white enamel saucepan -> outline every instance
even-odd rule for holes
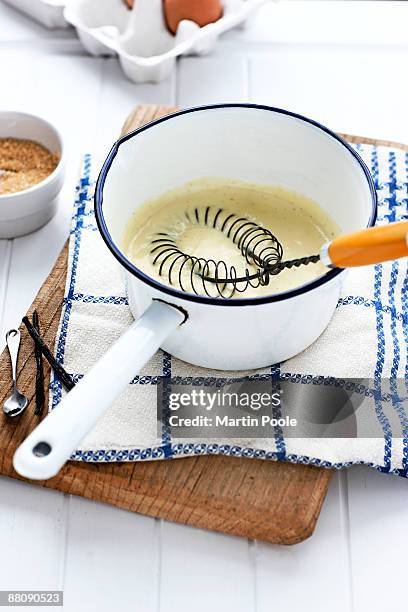
[[[205,367],[227,370],[240,370],[263,367],[290,358],[312,344],[328,324],[338,301],[344,270],[335,268],[313,281],[288,292],[257,298],[218,299],[188,294],[164,285],[149,277],[128,260],[121,247],[125,227],[133,211],[144,202],[188,181],[205,176],[237,179],[264,184],[277,184],[301,193],[320,204],[346,233],[373,225],[376,217],[376,193],[369,172],[361,159],[349,145],[328,129],[306,118],[283,110],[248,104],[224,104],[190,109],[162,118],[123,137],[113,146],[102,168],[96,188],[95,207],[99,229],[109,249],[126,271],[130,306],[135,322],[81,381],[23,442],[14,456],[14,468],[23,476],[35,479],[51,478],[58,472],[82,440],[123,389],[160,347],[184,361]]]

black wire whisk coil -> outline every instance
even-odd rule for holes
[[[157,232],[151,243],[152,247],[150,252],[153,258],[153,265],[157,266],[159,275],[166,276],[169,284],[178,287],[184,291],[192,291],[197,295],[203,292],[210,297],[230,298],[236,293],[243,293],[250,287],[255,288],[269,284],[270,276],[277,274],[284,269],[316,262],[320,255],[282,262],[283,246],[272,232],[247,218],[241,217],[222,208],[208,206],[204,208],[195,208],[192,214],[186,211],[180,221],[189,227],[200,226],[219,230],[237,246],[249,267],[239,274],[234,265],[229,265],[224,261],[198,257],[183,251],[177,243],[177,236],[168,232]]]

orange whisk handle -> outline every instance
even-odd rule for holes
[[[350,234],[338,237],[331,242],[323,246],[321,252],[321,260],[326,264],[334,267],[345,268],[368,265],[396,259],[403,257],[408,256],[408,221],[391,223],[389,225],[370,228]]]

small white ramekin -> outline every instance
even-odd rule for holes
[[[56,199],[62,187],[64,176],[64,158],[62,138],[57,130],[47,121],[37,116],[21,112],[5,111],[0,111],[0,138],[7,138],[7,137],[33,140],[43,145],[51,152],[58,155],[60,160],[55,170],[41,182],[25,190],[10,194],[0,195],[0,239],[13,238],[27,234],[41,227],[53,217],[56,211],[57,204]]]

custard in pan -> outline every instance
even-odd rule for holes
[[[185,184],[139,206],[127,224],[123,242],[124,250],[129,260],[146,274],[162,283],[192,293],[225,297],[248,297],[263,296],[288,290],[319,277],[328,270],[321,262],[283,270],[279,274],[263,275],[261,284],[255,276],[266,262],[271,265],[278,259],[286,260],[299,258],[319,253],[320,247],[341,233],[336,224],[316,203],[301,195],[278,186],[270,186],[216,178],[203,178]],[[249,282],[235,280],[255,277]]]

